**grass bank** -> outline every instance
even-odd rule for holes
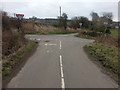
[[[99,37],[99,33],[95,32],[94,32],[90,30],[82,29],[84,30],[80,30],[76,36],[76,37],[88,39],[95,39],[98,35]]]
[[[45,33],[35,32],[27,32],[24,34],[28,34],[39,35],[45,35]]]
[[[51,35],[64,34],[68,34],[77,33],[77,31],[64,31],[60,30],[62,31],[58,30],[59,31],[55,30],[57,31],[45,32],[47,33],[35,32],[27,32],[26,34],[41,35]]]
[[[92,59],[96,59],[94,60],[100,63],[98,64],[103,67],[104,67],[104,70],[105,68],[107,72],[108,70],[107,74],[108,72],[110,76],[117,81],[118,81],[118,74],[120,74],[120,63],[119,61],[120,59],[118,47],[118,33],[119,33],[118,29],[112,29],[110,30],[111,34],[109,35],[105,35],[101,37],[101,33],[95,33],[89,30],[82,30],[78,33],[77,37],[89,39],[93,39],[96,41],[94,42],[89,44],[84,47],[85,51],[89,54],[90,57],[91,55]]]
[[[89,35],[80,35],[78,34],[74,36],[76,36],[76,37],[88,39],[94,39],[96,38]]]
[[[13,73],[15,68],[16,68],[23,62],[23,58],[34,49],[36,49],[34,48],[38,45],[36,43],[32,41],[28,41],[26,46],[23,47],[19,49],[19,50],[14,53],[14,55],[9,56],[11,57],[6,58],[3,60],[2,71],[2,76],[4,77],[8,76],[12,73]]]
[[[95,33],[89,30],[82,30],[78,33],[79,34],[75,36],[77,37],[89,39],[95,39],[95,38],[100,36],[100,33],[99,32]],[[109,34],[113,37],[118,37],[118,36],[120,32],[120,30],[116,29],[110,29],[111,34]]]
[[[77,33],[77,31],[58,31],[54,32],[50,32],[47,34],[51,35],[54,34],[52,35],[57,34],[68,34]]]
[[[101,43],[91,43],[89,44],[84,47],[87,52],[91,55],[96,58],[96,60],[100,62],[102,66],[103,66],[109,70],[111,72],[115,74],[120,74],[119,68],[120,68],[119,64],[120,66],[120,62],[117,60],[120,60],[120,57],[118,53],[118,48],[112,47],[110,47]]]

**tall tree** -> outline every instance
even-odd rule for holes
[[[79,25],[79,21],[78,17],[73,17],[75,18],[72,18],[70,25],[70,26],[76,30],[76,29],[80,27]]]
[[[112,22],[113,14],[110,12],[104,12],[102,15],[102,17],[105,23],[106,22],[109,24],[113,23]]]
[[[107,27],[110,27],[110,25],[112,22],[112,17],[113,17],[112,13],[106,12],[103,13],[102,16],[98,16],[98,14],[94,12],[91,13],[92,21],[92,29],[96,32],[105,32],[106,29],[106,27],[108,31],[108,28]]]
[[[91,14],[90,14],[92,18],[92,21],[97,22],[95,21],[99,21],[99,15],[95,12],[91,12]]]
[[[91,14],[90,14],[92,18],[92,31],[93,29],[96,33],[97,27],[98,29],[99,19],[99,15],[95,12],[91,12]]]
[[[90,23],[87,17],[85,17],[81,16],[80,18],[79,16],[79,23],[82,23],[82,26],[80,27],[85,28],[89,28],[89,25]]]
[[[63,13],[61,17],[57,17],[59,18],[59,24],[62,28],[63,26],[66,31],[67,27],[67,19],[68,17],[66,13]]]

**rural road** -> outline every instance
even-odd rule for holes
[[[28,60],[25,65],[22,69],[17,75],[17,76],[12,79],[8,85],[8,88],[114,88],[116,87],[117,89],[117,84],[108,76],[100,71],[102,70],[90,60],[84,51],[83,46],[84,46],[89,43],[93,42],[93,40],[82,39],[80,38],[75,37],[71,34],[72,35],[27,35],[26,38],[33,40],[35,39],[39,41],[39,45],[36,51]]]

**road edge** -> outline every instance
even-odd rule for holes
[[[23,57],[22,56],[21,62],[17,65],[17,69],[15,66],[13,69],[11,74],[5,77],[2,77],[2,88],[7,88],[7,86],[11,79],[16,76],[25,64],[30,57],[31,56],[34,54],[38,46],[38,42],[35,42],[36,44],[34,48]]]
[[[109,76],[112,80],[116,82],[117,85],[118,83],[118,78],[114,78],[113,76],[116,75],[108,70],[108,69],[101,65],[97,58],[93,56],[88,52],[90,51],[87,51],[86,47],[85,49],[86,44],[83,48],[84,51],[90,60],[99,68],[101,72]]]

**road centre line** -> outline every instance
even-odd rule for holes
[[[63,90],[65,90],[65,87],[64,78],[62,78],[62,87],[61,85],[62,89]]]
[[[65,90],[65,83],[64,78],[63,67],[62,60],[62,56],[60,54],[60,66],[61,78],[61,86],[62,90]]]
[[[60,43],[60,50],[62,46],[61,45],[61,40]]]
[[[60,69],[61,81],[61,86],[62,90],[65,90],[65,85],[64,74],[63,67],[62,56],[61,54],[59,58],[60,60]],[[45,46],[52,45],[58,45],[56,44],[51,44],[46,43],[44,44]],[[59,49],[61,49],[62,45],[61,44],[61,40],[60,43]],[[47,52],[48,53],[49,53],[48,49]]]
[[[62,56],[60,54],[60,65],[62,68]]]

